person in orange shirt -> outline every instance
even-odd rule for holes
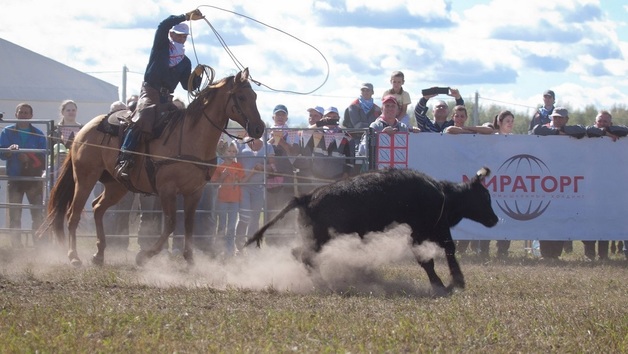
[[[241,188],[240,183],[245,179],[245,172],[241,164],[235,160],[238,153],[238,149],[235,142],[231,142],[227,148],[225,153],[222,157],[223,161],[216,169],[210,181],[219,184],[217,197],[216,212],[217,220],[218,224],[217,235],[224,237],[226,250],[225,254],[229,257],[234,255],[238,252],[235,246],[235,234],[237,217],[240,205],[241,195]]]

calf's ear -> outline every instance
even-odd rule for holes
[[[481,168],[476,174],[477,180],[480,181],[489,176],[491,172],[489,168],[485,166],[486,167]]]

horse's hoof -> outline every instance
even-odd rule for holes
[[[183,258],[185,259],[189,266],[190,266],[194,265],[193,252],[192,250],[185,250],[183,253]]]
[[[104,256],[100,255],[100,257],[98,254],[94,254],[92,258],[92,264],[96,265],[97,266],[103,266],[104,264]]]
[[[80,259],[76,258],[72,259],[71,259],[70,263],[75,267],[81,267],[82,265],[82,263]]]
[[[149,256],[148,257],[148,252],[144,250],[140,250],[136,256],[136,264],[139,266],[144,266],[148,260]]]

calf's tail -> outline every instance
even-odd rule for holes
[[[256,242],[258,248],[259,246],[260,248],[264,233],[286,215],[290,211],[303,205],[305,198],[308,198],[308,194],[304,196],[296,197],[292,198],[288,204],[273,218],[262,227],[249,239],[247,241],[244,246],[247,246],[254,242]]]

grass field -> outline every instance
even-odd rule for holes
[[[0,352],[5,353],[85,353],[102,352],[131,353],[304,352],[399,353],[404,352],[497,353],[628,353],[628,263],[622,255],[613,255],[609,262],[583,262],[581,243],[575,242],[575,250],[560,261],[549,262],[536,259],[526,253],[521,243],[513,243],[511,257],[503,261],[492,258],[486,262],[472,255],[459,258],[467,283],[466,289],[442,298],[432,298],[426,275],[411,258],[403,241],[393,236],[367,247],[349,242],[334,245],[321,256],[325,263],[320,269],[325,285],[313,281],[303,267],[291,258],[288,247],[270,247],[249,251],[231,260],[215,260],[196,252],[196,265],[189,269],[181,259],[160,255],[141,268],[134,265],[135,252],[107,254],[105,267],[91,266],[88,256],[96,249],[92,242],[81,244],[80,251],[85,266],[76,269],[69,265],[64,252],[53,247],[45,251],[0,249]],[[436,252],[438,273],[447,284],[450,280],[444,259]]]

